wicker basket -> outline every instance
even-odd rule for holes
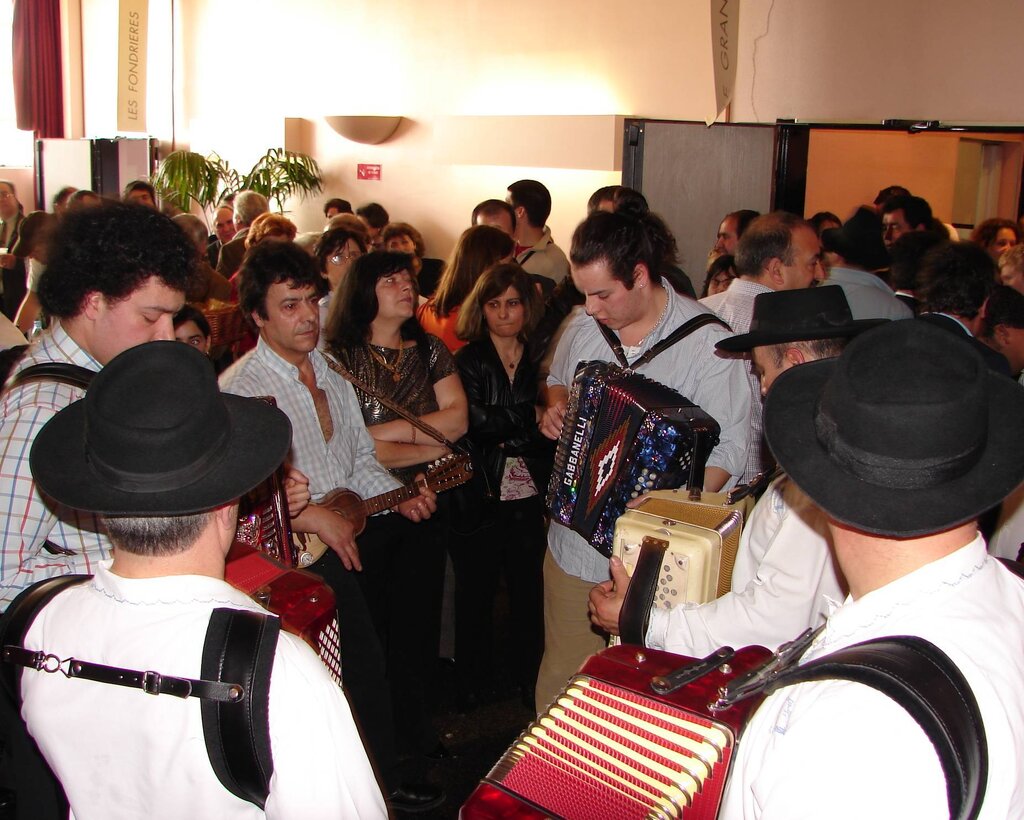
[[[238,305],[230,303],[210,303],[203,307],[203,313],[210,325],[211,331],[210,342],[213,349],[240,341],[245,335],[244,317]]]

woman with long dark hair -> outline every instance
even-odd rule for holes
[[[365,384],[444,433],[453,442],[466,432],[466,399],[450,353],[438,338],[426,335],[414,316],[417,295],[408,254],[372,252],[357,259],[335,294],[326,334],[327,350]],[[438,497],[438,512],[410,533],[410,525],[398,515],[386,515],[381,525],[395,529],[395,539],[362,555],[363,568],[359,580],[386,653],[387,675],[391,683],[396,726],[404,751],[430,753],[438,743],[428,721],[425,694],[438,654],[446,527],[444,495]],[[374,440],[378,460],[404,483],[427,469],[427,463],[445,454],[448,450],[384,405],[377,397],[356,388],[365,424]]]
[[[456,664],[460,701],[465,705],[480,697],[494,677],[494,654],[505,657],[504,677],[512,679],[530,706],[543,644],[544,495],[552,465],[554,444],[539,433],[538,368],[525,340],[542,311],[540,298],[529,277],[517,263],[496,264],[484,272],[463,304],[458,323],[458,336],[468,343],[455,356],[469,404],[469,435],[479,455],[475,480],[459,491],[459,515],[453,517],[450,548],[456,579]],[[500,577],[505,576],[511,610],[509,634],[501,641],[493,633],[495,598]]]
[[[466,431],[466,404],[453,359],[439,339],[424,332],[414,315],[417,293],[407,253],[375,252],[359,258],[339,287],[325,335],[328,351],[363,381],[444,433],[451,441],[460,438]],[[378,460],[401,478],[412,477],[413,469],[444,454],[444,447],[389,409],[376,398],[357,390],[367,426],[376,443]]]

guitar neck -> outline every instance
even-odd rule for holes
[[[420,494],[418,482],[414,482],[408,485],[368,499],[363,502],[367,516],[371,516],[375,514]]]

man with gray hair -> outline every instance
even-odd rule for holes
[[[244,190],[236,195],[233,203],[236,234],[232,240],[222,246],[216,270],[225,278],[229,279],[238,271],[245,253],[245,238],[251,224],[259,216],[269,211],[269,203],[266,197],[254,191]]]
[[[736,267],[739,275],[725,291],[703,298],[701,303],[729,325],[736,334],[749,332],[753,314],[755,297],[762,293],[808,288],[825,277],[821,262],[821,248],[816,233],[806,221],[790,213],[778,211],[754,219],[745,230],[736,248]],[[771,462],[763,453],[760,385],[748,362],[747,369],[752,398],[750,420],[751,434],[746,467],[740,482],[748,482]]]
[[[172,219],[183,231],[188,239],[195,247],[197,252],[196,267],[196,275],[186,295],[186,302],[205,302],[211,299],[226,301],[231,298],[232,290],[230,282],[215,270],[209,262],[207,256],[207,245],[208,237],[206,224],[194,214],[179,214]]]

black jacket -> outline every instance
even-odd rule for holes
[[[474,466],[484,471],[487,484],[493,493],[498,494],[507,456],[522,456],[541,496],[545,495],[551,471],[555,444],[540,433],[536,423],[535,406],[538,396],[538,369],[526,349],[522,355],[513,382],[509,381],[504,366],[489,337],[469,344],[456,352],[455,359],[469,405],[469,430],[467,436],[475,447],[480,463]]]
[[[982,357],[993,372],[1012,378],[1008,361],[1004,356],[969,334],[958,322],[944,315],[929,312],[919,315],[917,319],[955,334],[973,347]]]

